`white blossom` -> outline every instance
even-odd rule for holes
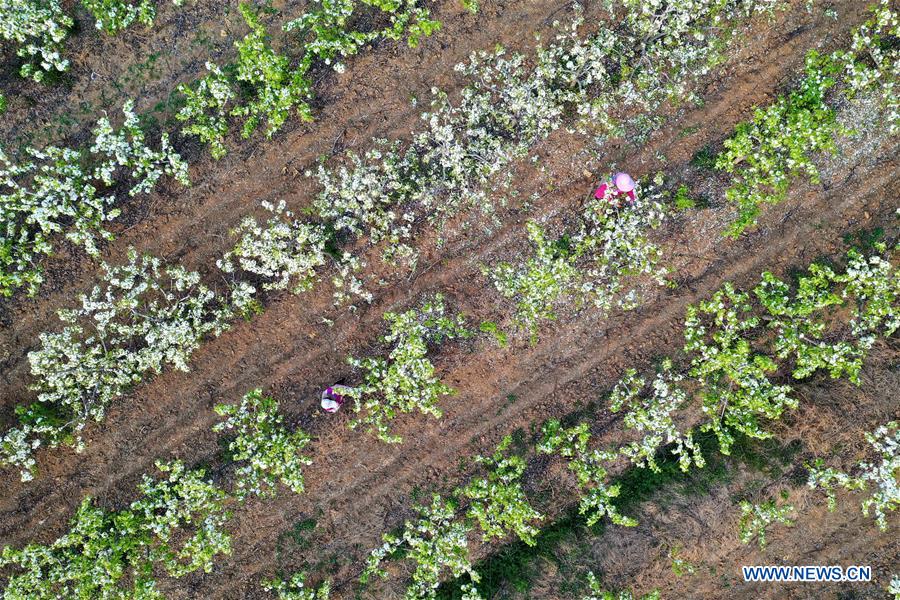
[[[90,497],[85,498],[70,523],[69,531],[49,544],[30,544],[21,549],[6,547],[0,555],[0,568],[13,568],[6,581],[5,595],[9,597],[48,600],[59,598],[131,598],[135,600],[162,600],[163,596],[156,586],[154,570],[158,568],[173,577],[181,577],[199,570],[210,573],[215,555],[231,553],[230,537],[223,527],[230,515],[225,509],[225,492],[206,480],[202,470],[189,470],[179,461],[171,463],[157,463],[157,468],[165,475],[157,480],[145,475],[139,487],[140,497],[124,509],[111,511],[98,507]]]
[[[49,146],[41,150],[27,149],[28,161],[15,165],[0,150],[0,219],[5,223],[0,233],[0,246],[5,249],[0,258],[0,295],[11,295],[16,288],[25,287],[31,295],[36,292],[43,279],[37,263],[41,256],[53,253],[53,236],[61,234],[93,256],[99,254],[98,241],[113,238],[105,223],[119,216],[113,178],[122,166],[134,182],[128,195],[150,192],[164,173],[188,186],[187,164],[170,146],[167,135],[162,134],[160,151],[150,148],[133,112],[133,103],[129,100],[124,106],[125,122],[119,131],[114,130],[108,118],[101,118],[93,132],[94,143],[83,151]],[[83,167],[84,163],[96,166],[92,169]]]
[[[554,419],[547,422],[542,429],[543,437],[537,448],[539,452],[546,454],[558,454],[568,460],[570,470],[575,474],[579,485],[584,491],[580,502],[579,513],[586,514],[588,527],[594,524],[605,515],[614,523],[625,526],[636,526],[638,521],[619,513],[613,501],[620,494],[620,485],[609,483],[608,471],[603,464],[614,461],[617,453],[598,449],[588,450],[588,445],[591,437],[587,423],[582,423],[570,428],[564,428],[559,421]]]
[[[233,310],[211,290],[200,283],[199,275],[176,266],[164,266],[158,258],[138,255],[132,248],[127,264],[119,266],[103,265],[103,285],[96,285],[90,293],[81,296],[77,307],[58,311],[65,326],[60,332],[40,334],[40,347],[28,353],[37,401],[20,409],[20,418],[25,425],[10,432],[2,439],[0,461],[20,467],[24,478],[30,478],[35,464],[29,454],[42,444],[81,446],[80,432],[89,420],[102,421],[109,404],[152,373],[160,373],[166,365],[187,372],[189,358],[206,335],[219,335],[233,317]]]
[[[862,501],[863,514],[867,515],[873,510],[880,531],[887,531],[887,513],[900,508],[900,486],[897,475],[900,470],[900,422],[893,421],[878,427],[873,433],[866,432],[865,437],[874,451],[875,459],[858,462],[854,470],[859,473],[855,476],[833,468],[826,468],[822,460],[818,458],[810,468],[808,483],[809,488],[822,488],[827,493],[829,509],[834,510],[836,504],[835,484],[851,491],[870,491],[870,495]]]
[[[416,411],[439,418],[442,412],[437,405],[439,398],[454,392],[437,378],[434,366],[427,356],[428,344],[439,344],[445,340],[468,336],[463,315],[446,316],[443,297],[439,294],[423,301],[420,307],[401,313],[385,313],[384,318],[390,325],[390,331],[381,341],[392,346],[387,358],[375,357],[360,359],[349,357],[349,364],[363,372],[363,382],[346,392],[354,402],[354,410],[359,416],[349,424],[351,428],[363,426],[387,443],[400,443],[401,437],[390,433],[389,422],[399,414]]]
[[[680,470],[687,472],[693,462],[700,469],[706,464],[699,446],[694,441],[692,431],[680,432],[671,415],[688,404],[688,393],[679,385],[684,377],[673,372],[671,360],[666,359],[661,370],[652,382],[650,394],[642,394],[647,381],[637,375],[636,369],[628,369],[625,375],[614,387],[609,400],[612,412],[628,409],[623,421],[627,429],[634,429],[644,434],[643,438],[621,448],[620,453],[628,458],[637,466],[646,466],[655,471],[660,471],[655,459],[657,452],[664,446],[672,445],[671,452],[678,457]]]
[[[0,0],[0,39],[16,44],[16,55],[26,60],[19,71],[22,76],[39,82],[43,80],[48,72],[62,72],[68,70],[69,60],[61,57],[62,44],[74,23],[73,19],[64,12],[58,0]]]
[[[457,520],[457,506],[451,501],[445,501],[438,495],[434,493],[431,506],[416,507],[419,517],[417,521],[406,521],[402,536],[387,534],[383,536],[384,544],[371,552],[361,579],[364,584],[373,575],[386,576],[386,572],[381,566],[384,561],[403,550],[405,559],[412,560],[416,566],[412,583],[407,589],[405,596],[406,600],[434,599],[444,570],[449,570],[451,576],[458,577],[467,573],[474,584],[481,579],[473,569],[469,558],[467,537],[470,527],[465,523]],[[468,594],[476,593],[471,585],[467,590]]]
[[[219,432],[234,430],[236,437],[230,441],[228,446],[232,462],[246,462],[237,468],[237,498],[243,498],[249,495],[270,496],[274,494],[276,483],[280,481],[295,493],[302,493],[304,489],[303,467],[311,464],[311,459],[299,454],[312,439],[300,429],[290,432],[282,425],[283,419],[278,412],[278,402],[271,397],[263,396],[261,390],[257,389],[244,395],[239,405],[220,404],[215,407],[216,413],[227,418],[223,422],[216,424],[212,430]]]
[[[767,501],[760,504],[755,504],[745,500],[740,502],[741,516],[739,522],[739,531],[741,542],[747,545],[756,537],[760,548],[764,548],[766,544],[766,531],[774,523],[778,523],[791,526],[794,522],[787,516],[796,509],[790,503],[779,507],[774,500]]]

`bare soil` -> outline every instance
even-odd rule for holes
[[[750,285],[764,268],[780,273],[844,251],[844,234],[879,227],[895,234],[898,197],[897,143],[872,130],[844,143],[838,156],[826,162],[821,185],[798,183],[784,204],[767,209],[758,229],[734,242],[719,235],[733,213],[721,200],[722,179],[690,162],[703,146],[719,144],[741,120],[793,81],[808,48],[834,48],[865,17],[862,2],[836,3],[837,20],[803,10],[801,1],[771,22],[757,18],[723,67],[700,86],[704,106],[666,109],[667,122],[647,143],[606,145],[597,156],[589,141],[560,132],[534,150],[540,162],[517,165],[515,181],[521,197],[541,197],[527,210],[515,205],[501,211],[502,225],[489,232],[457,222],[443,247],[423,236],[418,270],[401,278],[380,264],[373,273],[388,280],[371,305],[352,313],[332,308],[329,288],[321,285],[303,296],[273,295],[264,313],[205,344],[194,356],[191,373],[165,372],[117,403],[103,424],[88,426],[84,454],[62,449],[39,453],[37,480],[26,485],[7,472],[0,500],[0,545],[52,540],[61,534],[83,495],[93,495],[104,506],[119,507],[131,500],[141,474],[151,472],[154,460],[178,458],[206,466],[225,484],[231,473],[222,460],[212,407],[259,386],[279,399],[287,419],[317,436],[303,496],[287,492],[239,507],[229,523],[234,549],[212,572],[164,582],[163,589],[172,598],[265,598],[258,583],[279,569],[310,568],[335,582],[336,598],[350,598],[367,551],[411,515],[411,495],[452,489],[458,482],[460,458],[489,450],[506,434],[591,405],[629,366],[644,367],[679,348],[684,309],[728,281]],[[657,236],[679,285],[675,290],[651,289],[637,311],[606,316],[589,309],[564,311],[533,348],[522,338],[503,350],[485,339],[445,345],[435,359],[444,382],[459,390],[441,404],[446,413],[440,421],[412,414],[395,422],[404,444],[391,447],[346,427],[350,415],[327,416],[316,409],[321,386],[352,376],[345,357],[378,352],[383,312],[408,307],[426,292],[443,291],[451,307],[475,318],[507,322],[510,310],[480,274],[478,263],[520,257],[528,251],[523,225],[527,218],[543,218],[557,226],[578,210],[595,178],[616,164],[639,176],[661,168],[710,200],[711,208],[682,213]],[[192,170],[193,188],[164,190],[126,211],[117,239],[104,249],[104,258],[115,263],[130,246],[203,271],[233,243],[227,232],[263,200],[285,199],[294,210],[307,205],[316,187],[300,174],[321,155],[331,156],[347,148],[368,148],[372,137],[408,137],[419,117],[409,98],[424,99],[433,84],[454,92],[463,84],[451,69],[471,51],[503,43],[515,49],[533,48],[532,32],[549,33],[552,20],[570,15],[569,2],[485,2],[477,18],[463,12],[454,0],[433,7],[445,27],[416,50],[388,44],[351,61],[347,73],[322,81],[319,119],[270,140],[231,145],[229,156],[218,162],[203,158]],[[779,591],[734,585],[734,566],[757,556],[736,542],[733,505],[723,501],[754,474],[742,474],[707,497],[678,500],[676,509],[699,516],[695,523],[646,507],[649,525],[624,532],[610,528],[590,558],[616,586],[664,587],[668,597],[782,597]],[[57,327],[53,314],[96,280],[97,265],[74,253],[63,252],[50,263],[50,279],[37,299],[16,298],[0,306],[0,406],[3,425],[12,423],[12,407],[30,398],[27,353],[36,346],[38,333]],[[876,532],[848,499],[835,514],[805,513],[795,528],[774,534],[770,550],[824,564],[831,556],[896,564],[896,543]],[[855,438],[877,417],[896,412],[896,352],[882,348],[866,378],[886,377],[891,385],[863,386],[861,413],[841,430],[841,405],[828,401],[839,387],[810,388],[811,401],[802,408],[804,449],[826,449],[835,430]],[[671,540],[683,540],[687,558],[728,574],[730,587],[713,578],[674,579],[657,551]],[[166,69],[155,96],[162,98],[176,81],[196,76],[203,54],[173,52],[184,71]],[[222,16],[211,2],[183,27],[215,32]],[[90,93],[76,86],[34,110],[52,120],[53,108]],[[395,579],[370,586],[361,597],[387,599],[402,596]],[[552,572],[539,572],[539,598],[562,598]],[[618,418],[598,408],[595,428],[615,441]],[[75,79],[105,63],[88,52],[79,56]],[[146,34],[164,47],[178,29]],[[122,47],[125,64],[137,64],[143,52]],[[571,493],[559,490],[560,513],[571,503]],[[186,18],[164,12],[168,28]],[[593,2],[586,6],[590,20],[601,8]],[[311,518],[316,528],[302,531]]]
[[[829,465],[848,470],[858,461],[873,458],[863,433],[899,416],[894,392],[900,384],[897,340],[880,345],[868,359],[860,387],[818,376],[795,387],[802,407],[773,429],[778,442],[753,445],[758,453],[749,460],[736,451],[733,459],[708,465],[708,471],[661,489],[633,515],[641,522],[636,528],[607,527],[599,536],[584,528],[567,536],[556,547],[547,549],[552,560],[535,561],[527,567],[533,577],[527,592],[519,593],[510,585],[501,586],[500,598],[569,598],[558,590],[583,589],[587,571],[594,571],[608,589],[633,589],[637,594],[658,590],[663,598],[765,598],[778,599],[847,598],[886,598],[885,590],[900,561],[895,533],[879,531],[873,518],[864,516],[859,505],[864,495],[839,493],[835,512],[828,511],[824,494],[806,487],[807,470],[803,464],[824,457]],[[867,565],[873,569],[873,581],[864,583],[780,584],[744,583],[740,565],[784,565]],[[758,502],[774,499],[795,506],[792,526],[775,525],[768,531],[766,548],[741,543],[738,536],[739,500]],[[690,565],[694,572],[675,572],[671,553]],[[895,516],[888,524],[896,528]]]

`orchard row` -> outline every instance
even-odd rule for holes
[[[609,472],[624,461],[636,468],[659,471],[658,458],[663,455],[676,459],[682,472],[705,467],[705,460],[695,439],[695,431],[713,433],[723,454],[730,454],[736,435],[762,440],[772,436],[764,427],[798,405],[792,386],[775,382],[778,374],[800,381],[824,370],[832,379],[845,378],[857,384],[864,359],[876,340],[892,336],[900,327],[900,274],[891,263],[898,255],[881,245],[884,256],[866,256],[850,250],[843,273],[816,263],[792,285],[767,272],[749,293],[726,284],[709,299],[687,308],[683,354],[662,359],[656,372],[645,376],[630,368],[609,393],[609,407],[612,412],[626,411],[622,423],[640,439],[615,448],[598,448],[592,441],[590,421],[567,426],[555,419],[545,423],[533,452],[557,457],[569,465],[580,500],[579,509],[589,527],[604,517],[621,526],[636,526],[638,521],[619,512],[616,502],[621,489]],[[433,598],[444,577],[463,578],[455,583],[466,598],[478,598],[476,588],[480,578],[469,557],[470,534],[480,532],[482,541],[513,537],[533,546],[543,516],[531,504],[522,486],[526,457],[506,454],[512,438],[506,437],[493,456],[474,458],[488,473],[453,491],[450,499],[434,494],[430,505],[416,507],[420,517],[406,523],[402,534],[385,534],[383,545],[373,550],[360,581],[366,583],[374,574],[386,576],[385,561],[412,562],[412,582],[407,589],[407,599]],[[866,434],[870,458],[859,462],[850,472],[826,466],[820,458],[808,466],[808,487],[825,490],[831,509],[835,507],[835,486],[863,494],[862,512],[874,516],[878,528],[886,532],[888,513],[900,508],[897,472],[900,467],[900,422],[890,422]],[[740,538],[746,543],[756,539],[765,546],[765,533],[775,523],[789,523],[790,505],[779,506],[772,500],[757,504],[741,503]],[[695,422],[694,427],[681,427],[678,422]]]
[[[609,472],[621,458],[639,468],[659,470],[656,459],[663,451],[677,458],[682,471],[705,466],[694,439],[694,431],[712,432],[727,455],[737,434],[763,440],[771,435],[764,427],[798,405],[791,386],[774,381],[776,371],[800,381],[821,370],[856,383],[866,355],[877,339],[892,336],[900,327],[900,275],[890,262],[897,254],[880,245],[881,255],[864,256],[852,249],[842,272],[816,263],[793,284],[766,273],[749,293],[726,284],[709,299],[687,308],[684,354],[664,359],[656,373],[645,376],[630,368],[609,394],[610,410],[626,412],[622,423],[640,439],[613,449],[594,447],[589,421],[568,426],[555,419],[544,424],[534,452],[561,458],[573,474],[580,499],[579,511],[591,525],[604,517],[625,527],[638,524],[615,507],[620,490]],[[72,521],[70,531],[49,545],[31,544],[19,550],[4,547],[0,566],[14,568],[5,592],[7,598],[104,597],[162,598],[153,575],[157,567],[173,577],[213,568],[215,556],[232,551],[226,525],[232,509],[251,496],[272,497],[280,483],[297,494],[304,491],[303,468],[312,461],[304,454],[312,439],[303,430],[285,428],[275,400],[254,389],[237,404],[215,407],[224,420],[213,428],[228,434],[233,486],[228,491],[207,479],[202,469],[188,469],[180,462],[156,465],[164,476],[143,478],[138,499],[122,511],[107,511],[86,497]],[[469,535],[479,531],[482,541],[514,537],[533,545],[544,515],[534,508],[521,484],[527,458],[509,452],[512,439],[506,436],[492,455],[475,457],[480,472],[446,498],[436,494],[399,535],[385,534],[383,544],[372,552],[360,580],[364,585],[373,575],[385,575],[384,562],[401,560],[413,562],[412,582],[405,593],[408,599],[433,598],[444,576],[460,577],[465,599],[477,600],[479,576],[469,559]],[[900,507],[900,491],[894,474],[900,465],[900,423],[889,423],[866,436],[874,451],[850,473],[815,462],[810,468],[809,486],[824,489],[833,507],[835,485],[864,494],[863,512],[873,513],[879,527],[886,530],[888,513]],[[439,296],[406,314],[385,316],[392,328],[387,338],[416,346],[467,333],[462,316],[448,317]],[[758,537],[761,545],[772,522],[785,522],[789,506],[779,507],[773,502],[742,506],[741,537],[746,542]],[[399,399],[409,388],[400,382],[395,389],[379,370],[392,368],[405,359],[392,353],[390,361],[372,361],[378,378],[365,377],[354,398],[357,412],[367,413],[364,398],[370,394]],[[287,580],[274,578],[264,584],[284,599],[324,600],[330,587],[326,581],[318,589],[305,587],[306,574],[299,573]],[[402,368],[412,384],[441,396],[451,390],[435,382],[429,362],[426,369]],[[386,410],[378,405],[375,421],[355,421],[372,427]],[[678,425],[692,420],[693,428]]]
[[[359,258],[326,250],[329,241],[324,223],[298,220],[282,205],[269,207],[276,214],[262,225],[248,216],[237,231],[239,243],[216,263],[228,287],[223,293],[203,285],[200,275],[133,252],[126,265],[104,267],[103,284],[81,298],[80,307],[59,312],[66,326],[61,332],[41,334],[41,347],[28,355],[38,402],[18,407],[21,425],[7,432],[0,442],[3,463],[20,467],[24,479],[32,478],[35,450],[42,445],[69,444],[81,448],[80,432],[89,420],[102,420],[107,406],[149,375],[169,366],[186,371],[189,358],[205,337],[220,335],[235,318],[262,310],[257,289],[248,281],[262,282],[262,288],[302,291],[312,286],[329,260],[336,261],[336,300],[370,295],[354,273],[362,267]],[[445,193],[469,188],[466,199],[487,198],[486,177],[457,161],[466,142],[481,137],[494,152],[469,156],[469,160],[497,166],[509,153],[510,133],[524,127],[530,141],[512,154],[520,154],[540,136],[563,124],[561,115],[574,97],[578,114],[588,109],[586,93],[581,95],[582,77],[602,69],[603,45],[616,38],[611,31],[583,42],[574,28],[540,53],[539,64],[526,78],[521,56],[511,61],[501,56],[483,68],[477,57],[468,71],[493,89],[477,93],[478,83],[464,90],[462,103],[478,97],[478,104],[503,113],[506,130],[479,129],[450,103],[425,116],[431,131],[414,139],[434,139],[433,153],[424,157],[416,152],[416,140],[406,154],[407,164],[444,165],[437,169],[397,171],[399,153],[391,159],[372,151],[369,165],[355,157],[355,170],[319,171],[325,188],[316,201],[332,208],[351,198],[364,203],[331,216],[330,228],[368,236],[371,243],[388,240],[387,249],[403,248],[419,215],[435,216],[424,199],[434,197],[439,182]],[[626,309],[636,304],[636,292],[623,286],[630,274],[647,274],[664,283],[658,260],[660,251],[645,235],[647,227],[657,227],[663,215],[660,192],[651,188],[646,191],[646,206],[617,208],[598,202],[587,206],[569,249],[550,248],[538,224],[529,224],[529,234],[537,247],[536,257],[519,267],[503,264],[485,270],[499,292],[517,303],[517,323],[533,332],[541,319],[552,316],[552,307],[574,289],[579,302],[589,301],[606,310],[615,302]],[[536,116],[518,99],[526,89],[558,98],[554,110],[541,114],[559,115],[553,123],[533,129]],[[697,10],[673,15],[686,38],[722,21],[721,4],[710,5],[704,22]],[[114,134],[108,126],[97,130],[111,147],[138,147],[159,164],[180,165],[174,158],[150,153],[138,133]],[[768,161],[790,174],[798,153],[781,153],[773,142]],[[811,72],[800,85],[821,103],[823,79]],[[631,99],[649,109],[662,101],[657,87]],[[406,346],[398,344],[397,354],[411,360],[422,354],[420,342]],[[659,23],[637,20],[632,24],[633,32],[669,30]],[[500,85],[513,63],[524,88]],[[645,56],[656,48],[662,62],[675,60],[667,46],[658,48],[648,41]],[[145,163],[130,166],[144,177],[145,186],[153,180]],[[373,363],[359,363],[375,380],[383,370]],[[380,416],[369,422],[384,437],[390,437]],[[512,94],[509,104],[489,101],[501,90]],[[884,21],[882,6],[864,30]],[[736,185],[744,185],[749,178],[740,167]],[[622,82],[615,90],[633,89],[634,82]],[[417,408],[432,413],[436,410],[426,401]],[[681,90],[685,79],[666,94]],[[391,206],[408,210],[401,217]],[[832,131],[833,118],[822,122]],[[743,4],[730,10],[751,10]],[[445,143],[437,144],[441,130]],[[483,136],[465,136],[482,130]],[[407,257],[415,251],[405,245]],[[405,223],[401,231],[392,224]]]

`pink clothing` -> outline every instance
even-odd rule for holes
[[[597,199],[602,200],[607,197],[609,191],[609,203],[618,203],[619,198],[617,197],[624,195],[628,196],[629,200],[628,199],[629,204],[636,202],[636,196],[634,190],[624,191],[619,190],[617,187],[612,186],[611,190],[609,183],[603,183],[595,190],[594,197]]]
[[[322,407],[326,412],[333,413],[337,412],[343,403],[344,401],[344,397],[336,392],[333,387],[328,387],[322,394]]]

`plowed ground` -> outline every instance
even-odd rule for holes
[[[331,308],[330,290],[321,285],[303,296],[273,295],[264,313],[205,344],[193,359],[191,373],[165,372],[114,405],[105,423],[89,426],[83,455],[61,450],[40,453],[38,480],[25,485],[6,472],[0,506],[0,545],[52,540],[61,534],[83,495],[94,495],[103,506],[116,507],[131,501],[140,474],[152,472],[154,460],[176,458],[207,466],[224,483],[231,476],[212,426],[218,419],[211,408],[259,386],[279,399],[286,419],[317,436],[303,496],[283,490],[274,500],[252,501],[237,510],[229,524],[235,550],[211,572],[164,583],[163,590],[173,598],[264,598],[258,582],[278,569],[307,569],[334,580],[337,598],[351,598],[366,552],[411,515],[412,495],[451,490],[461,479],[460,458],[489,450],[506,434],[582,409],[600,398],[628,366],[647,367],[660,355],[678,351],[685,306],[709,295],[726,280],[750,286],[763,269],[780,273],[844,251],[844,234],[880,227],[895,236],[899,185],[896,143],[874,128],[842,144],[840,155],[824,163],[822,185],[797,184],[784,204],[767,209],[759,229],[733,242],[719,235],[732,213],[722,201],[723,178],[690,163],[698,149],[719,144],[756,105],[764,105],[794,80],[807,49],[836,47],[865,16],[862,2],[836,3],[837,20],[804,10],[801,2],[772,21],[754,20],[724,66],[700,86],[703,107],[667,108],[667,122],[646,144],[619,142],[589,160],[589,141],[560,133],[534,150],[540,162],[517,165],[515,181],[521,197],[541,196],[528,211],[514,205],[501,211],[502,225],[490,232],[459,222],[439,250],[427,234],[419,239],[422,256],[415,272],[399,276],[384,265],[374,268],[389,284],[377,290],[375,302],[354,313]],[[522,335],[504,350],[483,339],[444,346],[434,360],[444,381],[459,391],[444,401],[441,421],[410,414],[396,422],[405,443],[391,447],[345,427],[350,415],[326,416],[316,409],[321,386],[352,377],[345,356],[378,353],[383,311],[406,308],[426,292],[443,291],[451,307],[475,318],[508,321],[510,312],[479,272],[479,264],[514,259],[529,251],[522,224],[530,217],[564,224],[583,204],[594,178],[614,165],[641,176],[661,168],[710,200],[710,208],[682,213],[657,235],[679,287],[651,290],[637,311],[605,316],[588,309],[564,311],[532,347]],[[263,200],[285,199],[294,210],[308,205],[316,187],[300,174],[321,155],[331,156],[347,148],[366,149],[372,137],[405,137],[416,128],[419,109],[410,107],[409,97],[426,98],[431,85],[456,91],[463,83],[451,69],[471,51],[503,43],[515,49],[532,49],[534,31],[549,35],[552,19],[571,15],[568,2],[486,2],[476,18],[463,13],[453,1],[434,7],[445,27],[416,50],[387,45],[351,61],[347,73],[321,81],[321,113],[315,124],[295,128],[272,140],[230,145],[230,155],[218,163],[204,158],[192,171],[192,189],[168,189],[128,209],[116,240],[103,250],[106,260],[120,261],[129,245],[209,274],[208,266],[233,243],[228,231]],[[605,565],[617,561],[610,549],[633,546],[627,567],[610,570],[613,583],[650,589],[664,584],[675,597],[785,597],[747,584],[731,588],[710,576],[699,589],[668,575],[656,555],[637,560],[634,548],[658,548],[676,538],[732,576],[749,551],[735,542],[734,522],[710,517],[691,529],[676,517],[623,533],[608,528],[604,540],[629,535],[592,558]],[[52,314],[96,281],[97,266],[80,256],[64,252],[50,263],[50,280],[38,298],[6,301],[0,333],[1,400],[4,425],[12,423],[12,407],[30,397],[27,352],[36,346],[38,333],[58,327]],[[876,560],[896,560],[896,544],[849,508],[819,520],[819,511],[782,537],[804,539],[790,546],[806,564],[826,563],[837,544],[858,564],[880,548],[894,548]],[[882,347],[874,363],[895,385],[867,389],[868,415],[896,414],[896,353]],[[809,428],[805,448],[820,447],[839,426],[841,407],[821,399],[831,388],[824,387],[802,411],[824,425]],[[616,441],[621,424],[599,404],[594,428],[607,441]],[[553,577],[536,569],[538,598],[569,598]],[[724,487],[683,510],[712,515],[728,493]],[[541,509],[555,517],[572,505],[572,491],[560,488]],[[363,598],[400,598],[402,587],[393,580],[368,587]],[[193,59],[176,77],[195,76],[201,66]],[[855,414],[852,433],[872,426]],[[534,462],[529,476],[540,480],[541,464]],[[588,22],[601,8],[587,2]],[[73,102],[79,88],[58,102]],[[516,597],[508,588],[496,597]]]

